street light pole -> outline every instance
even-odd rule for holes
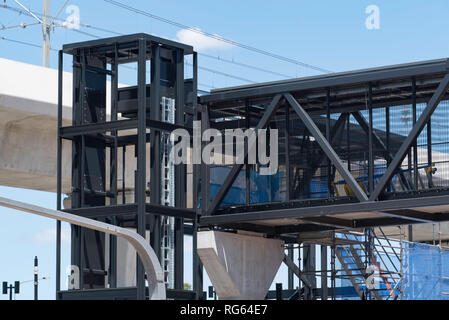
[[[34,300],[38,300],[38,260],[37,256],[35,256],[34,263]]]

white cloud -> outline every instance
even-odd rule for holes
[[[212,49],[228,49],[232,47],[232,44],[227,43],[223,41],[219,40],[224,38],[216,34],[212,35],[219,39],[215,39],[200,33],[202,29],[196,28],[191,29],[183,29],[177,32],[176,37],[177,35],[176,41],[193,46],[195,50],[199,51],[203,50]]]
[[[41,243],[55,243],[56,241],[56,229],[52,228],[54,229],[48,229],[38,233],[33,236],[33,241]],[[71,238],[70,230],[68,229],[62,229],[61,232],[61,242],[65,243],[69,243]]]

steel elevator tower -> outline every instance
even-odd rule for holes
[[[59,98],[62,102],[62,76],[63,54],[73,55],[73,95],[72,126],[62,127],[62,109],[58,118],[58,209],[61,209],[62,191],[61,169],[63,140],[70,140],[72,145],[72,168],[70,208],[64,208],[68,212],[136,230],[141,236],[147,236],[159,259],[164,272],[168,298],[196,298],[198,293],[184,290],[183,267],[184,254],[183,240],[186,229],[196,238],[196,205],[194,200],[187,209],[187,197],[192,193],[192,187],[187,185],[187,165],[171,165],[168,158],[171,149],[170,134],[174,129],[182,128],[191,131],[196,105],[197,89],[196,54],[190,46],[144,34],[117,37],[65,45],[59,54]],[[143,299],[147,295],[142,264],[137,259],[136,266],[137,271],[133,271],[133,260],[128,258],[131,251],[125,251],[114,236],[106,236],[102,233],[72,226],[71,264],[78,267],[80,272],[80,287],[76,290],[58,291],[58,299],[81,299],[106,298]],[[137,86],[119,87],[119,73],[123,64],[129,64],[125,67],[136,72]],[[185,79],[184,73],[186,55],[192,56],[193,64],[192,79]],[[121,287],[120,281],[134,282],[133,286]],[[194,265],[199,263],[194,250]],[[60,256],[60,242],[58,242],[58,256]],[[195,282],[193,290],[200,290]],[[56,268],[60,272],[60,260]]]

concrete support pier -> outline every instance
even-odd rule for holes
[[[277,272],[282,262],[284,255],[284,250],[283,241],[256,236],[214,231],[198,232],[198,254],[203,264],[214,287],[219,299],[240,300],[257,300],[264,299]]]

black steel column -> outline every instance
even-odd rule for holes
[[[373,134],[373,112],[372,91],[372,85],[370,82],[369,85],[368,99],[369,119],[369,132],[368,137],[369,159],[369,170],[368,174],[369,178],[369,191],[370,195],[373,192],[374,188],[374,167]]]
[[[336,275],[337,271],[336,270],[336,249],[335,232],[332,232],[332,237],[331,256],[331,278],[332,300],[336,300]]]
[[[330,134],[330,89],[327,89],[326,100],[326,139],[332,147],[331,141]],[[329,158],[327,158],[327,182],[328,198],[332,197],[331,196],[331,167],[331,162]],[[349,163],[349,159],[348,157],[348,161]]]
[[[210,206],[210,166],[202,161],[201,164],[201,182],[202,200],[201,204],[202,210],[201,210],[203,215],[207,214]],[[204,131],[210,128],[209,112],[207,106],[201,106],[201,137]],[[202,150],[206,143],[202,142],[203,147],[200,149]]]
[[[418,186],[418,161],[417,146],[417,142],[417,138],[413,146],[413,158],[414,178],[414,188],[416,192],[419,189]],[[412,98],[413,118],[413,127],[416,123],[417,119],[417,109],[416,88],[416,79],[414,76],[412,79]]]
[[[150,132],[150,145],[151,149],[150,160],[150,202],[153,204],[160,204],[161,198],[160,188],[161,178],[161,151],[160,147],[161,139],[160,131],[152,128]],[[161,121],[161,115],[160,104],[161,100],[160,93],[161,69],[160,50],[159,45],[152,46],[151,71],[151,92],[150,97],[151,101],[150,106],[150,120]],[[151,240],[150,243],[160,261],[161,255],[161,217],[158,215],[153,215],[150,236]]]
[[[110,204],[115,206],[118,202],[118,145],[117,140],[118,134],[117,130],[113,130],[110,135],[114,137],[114,144],[110,148],[110,192],[114,195],[110,200]],[[116,43],[113,63],[111,63],[111,121],[117,121],[118,117],[117,111],[118,97],[118,51]],[[117,288],[117,237],[110,234],[109,239],[110,243],[109,256],[109,267],[108,280],[111,288]],[[116,223],[116,218],[111,216],[111,222],[114,226]],[[122,193],[125,193],[125,188],[123,188]]]
[[[386,152],[387,168],[388,168],[391,162],[390,151],[390,108],[388,107],[386,107]],[[387,186],[387,191],[391,191],[391,183],[388,183]]]
[[[138,127],[137,131],[138,135],[137,150],[137,180],[135,194],[137,205],[137,233],[145,238],[146,225],[145,212],[146,196],[146,52],[147,44],[144,39],[139,39],[138,70]],[[145,279],[144,277],[145,273],[142,262],[137,257],[137,300],[144,300],[146,297]]]
[[[202,160],[201,153],[199,156],[200,164],[195,164],[197,181],[201,180],[201,209],[198,209],[198,192],[197,192],[193,203],[194,203],[196,214],[192,224],[193,231],[192,234],[192,276],[193,284],[192,288],[195,293],[196,299],[202,299],[203,275],[203,267],[197,252],[197,244],[198,214],[205,212],[206,201],[204,197],[208,197],[208,187],[209,183],[205,183],[205,178],[209,182],[208,169],[205,170],[205,165]],[[197,96],[198,62],[197,53],[193,52],[193,59],[193,100],[194,120],[198,120],[199,113],[201,112],[201,124],[203,127],[203,107],[199,108],[196,98]],[[194,184],[194,188],[198,191],[197,187],[199,186]],[[204,128],[201,128],[201,135],[202,135]]]
[[[58,53],[58,97],[57,140],[58,138],[57,147],[57,204],[56,209],[61,211],[62,191],[62,139],[60,133],[60,128],[62,127],[63,93],[63,52],[61,49]],[[60,267],[61,259],[61,221],[58,220],[56,223],[56,299],[58,298],[58,294],[57,294],[60,290],[60,281],[61,271]]]
[[[184,269],[184,218],[175,218],[175,255],[174,268],[175,272],[174,279],[174,288],[182,290],[184,281],[183,275]],[[175,91],[176,111],[175,120],[176,124],[185,125],[184,112],[184,53],[181,49],[176,52],[176,80]],[[180,164],[175,166],[175,206],[181,208],[186,208],[186,164]]]
[[[328,276],[327,278],[328,272],[327,274],[328,267],[327,246],[323,245],[321,245],[321,289],[322,293],[321,298],[323,300],[327,300],[328,298]]]
[[[350,119],[351,115],[349,113],[346,119],[346,125],[347,129],[346,131],[347,149],[347,168],[350,173],[351,170],[351,161],[350,152],[351,148],[350,147],[351,143],[350,130]]]
[[[193,224],[193,233],[192,237],[193,255],[193,290],[196,295],[196,299],[199,300],[203,298],[203,266],[199,258],[197,250],[197,238],[198,226],[196,218]]]
[[[304,272],[312,287],[312,289],[317,287],[316,286],[316,246],[313,244],[305,244],[303,247],[303,261],[304,259],[303,268]]]
[[[288,289],[290,290],[294,289],[294,275],[291,269],[289,267],[288,270]],[[288,245],[287,254],[291,261],[294,261],[294,254],[293,245]]]
[[[285,104],[285,113],[286,111],[285,118],[286,123],[285,126],[285,157],[286,179],[286,201],[290,201],[291,199],[291,194],[290,196],[291,188],[291,178],[290,157],[290,108],[289,104]],[[293,276],[292,274],[292,278],[293,280]]]
[[[428,166],[432,166],[432,161],[433,163],[432,156],[432,132],[431,127],[432,129],[431,121],[431,117],[429,117],[427,124],[427,150],[428,162]],[[429,184],[428,188],[429,187],[430,189],[433,185],[432,176],[430,173],[428,176]]]
[[[246,172],[245,170],[246,188],[246,203],[248,206],[251,202],[251,197],[250,199],[251,191],[251,179],[250,175],[251,171],[250,165],[248,163],[248,159],[246,156],[245,161],[245,166]],[[250,105],[248,99],[245,103],[245,119],[246,129],[248,130],[251,126]],[[245,148],[247,149],[249,146],[249,141],[248,137],[245,141]]]

